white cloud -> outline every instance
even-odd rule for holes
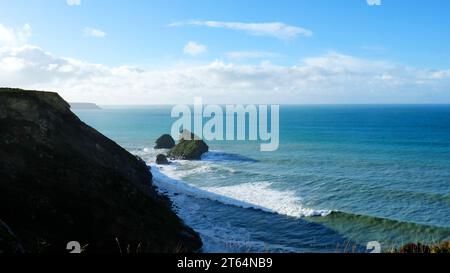
[[[450,69],[448,70],[442,70],[433,72],[431,77],[434,79],[442,80],[443,79],[450,78]]]
[[[185,46],[183,50],[185,54],[191,55],[194,56],[199,55],[206,52],[207,50],[207,46],[191,41],[189,41]]]
[[[272,52],[254,51],[233,51],[227,53],[228,58],[233,59],[267,59],[279,57],[281,56],[280,54]]]
[[[31,26],[28,24],[23,25],[21,28],[16,28],[16,29],[5,26],[1,24],[0,25],[0,46],[17,46],[23,44],[25,44],[30,36],[31,36],[32,30]]]
[[[450,103],[450,70],[439,70],[419,69],[387,62],[363,59],[333,52],[305,59],[294,66],[282,66],[265,63],[257,65],[241,65],[219,61],[215,61],[207,64],[143,70],[128,66],[112,67],[80,61],[74,59],[57,57],[37,47],[31,46],[24,46],[16,48],[0,48],[0,86],[20,87],[29,89],[50,90],[57,91],[68,101],[90,101],[102,104],[145,104],[192,103],[195,96],[200,96],[204,98],[205,103],[392,103],[420,103],[433,102]]]
[[[292,26],[279,22],[257,23],[228,22],[212,21],[203,21],[191,20],[193,21],[181,22],[176,22],[168,25],[172,27],[186,26],[184,25],[204,26],[214,28],[221,28],[244,31],[251,35],[258,36],[263,36],[274,37],[279,39],[286,40],[297,38],[299,36],[303,36],[308,37],[313,35],[312,31],[301,27]]]
[[[382,4],[381,1],[382,0],[366,0],[368,5],[373,6],[380,6]]]
[[[66,0],[67,5],[72,6],[77,6],[81,5],[81,0]]]
[[[84,31],[84,34],[87,36],[99,38],[103,38],[107,35],[106,32],[103,31],[98,29],[87,27],[86,27]]]

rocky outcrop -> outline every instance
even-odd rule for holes
[[[157,149],[170,149],[174,147],[175,146],[175,142],[173,138],[168,134],[164,134],[156,140],[155,144],[156,144],[154,148]]]
[[[162,154],[158,154],[156,158],[156,164],[161,165],[167,165],[171,163],[168,160],[166,155]]]
[[[188,130],[184,130],[181,135],[179,143],[168,152],[169,157],[177,159],[190,160],[200,160],[202,155],[207,152],[208,152],[209,148],[207,144],[197,136]]]
[[[54,252],[66,252],[66,246],[69,241],[78,241],[85,249],[86,253],[155,252],[186,252],[199,250],[202,244],[198,234],[188,227],[172,212],[167,200],[157,194],[151,183],[152,175],[145,163],[129,153],[114,142],[79,120],[70,110],[70,105],[55,93],[28,91],[1,88],[0,93],[0,220],[0,252],[18,252],[22,250],[29,253]]]

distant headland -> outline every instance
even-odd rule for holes
[[[70,108],[74,110],[100,110],[103,109],[94,103],[84,103],[76,102],[72,102],[68,104],[70,104]]]

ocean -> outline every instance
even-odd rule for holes
[[[201,235],[206,252],[364,252],[368,242],[378,241],[384,251],[412,242],[432,243],[450,240],[450,105],[333,105],[295,106],[281,105],[280,110],[280,148],[273,152],[261,152],[258,142],[239,141],[209,142],[210,152],[204,155],[202,161],[176,161],[170,166],[159,166],[154,163],[156,155],[162,151],[153,150],[154,142],[161,134],[169,133],[174,119],[170,118],[171,106],[106,106],[101,110],[74,110],[80,119],[115,141],[130,152],[143,158],[152,169],[155,186],[170,197],[178,215]]]

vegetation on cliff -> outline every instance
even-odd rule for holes
[[[393,250],[392,252],[395,253],[417,254],[427,254],[431,253],[444,254],[442,253],[450,254],[450,241],[447,241],[449,242],[445,242],[436,244],[427,245],[419,243],[416,244],[414,243],[407,244],[398,249]]]
[[[168,156],[172,158],[178,159],[189,160],[200,160],[203,154],[209,151],[209,148],[207,144],[197,136],[188,130],[184,130],[181,135],[179,143],[169,151]]]

